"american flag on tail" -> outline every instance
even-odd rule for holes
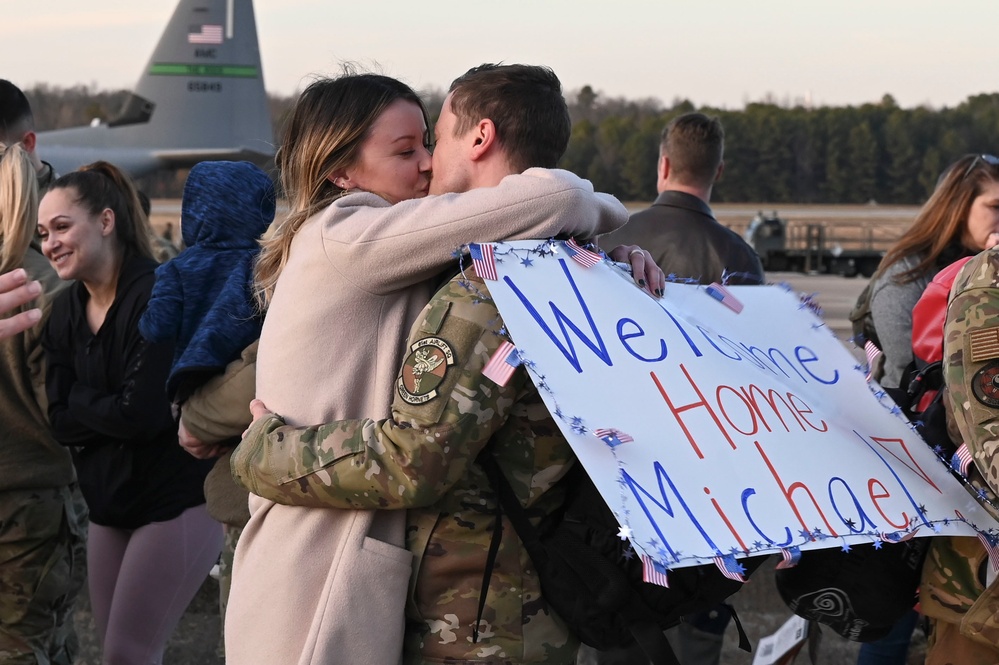
[[[198,27],[198,31],[188,33],[188,43],[195,44],[213,44],[217,45],[223,43],[223,29],[221,25],[204,24]]]

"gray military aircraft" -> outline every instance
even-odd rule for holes
[[[38,134],[38,154],[61,174],[100,159],[114,163],[135,177],[163,168],[183,168],[205,160],[249,160],[264,165],[273,159],[274,147],[269,108],[264,86],[252,0],[180,0],[137,84],[118,117],[106,123],[95,122],[88,126],[44,132]]]

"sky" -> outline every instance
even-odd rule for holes
[[[999,91],[997,26],[999,3],[994,0],[701,0],[507,0],[488,2],[477,0],[254,0],[266,89],[287,96],[307,85],[310,74],[335,74],[344,60],[405,81],[418,90],[446,89],[452,79],[481,62],[547,64],[559,75],[567,93],[588,85],[603,96],[636,100],[655,98],[668,105],[681,97],[701,106],[736,109],[756,100],[841,106],[875,102],[890,93],[900,106],[954,106],[971,95]],[[83,84],[110,90],[133,87],[176,5],[175,0],[6,0],[0,39],[0,75],[25,88],[39,82],[60,86]]]

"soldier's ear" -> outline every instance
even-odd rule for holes
[[[724,174],[725,164],[723,160],[719,165],[719,166],[715,175],[714,181],[715,183],[719,182],[722,178],[723,172]]]
[[[28,153],[33,153],[35,149],[36,145],[36,132],[28,130],[21,139],[20,142]]]

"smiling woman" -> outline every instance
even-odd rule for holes
[[[165,389],[173,354],[172,345],[147,343],[138,333],[138,320],[148,301],[157,264],[151,257],[148,223],[130,180],[111,164],[99,162],[59,178],[40,204],[38,229],[44,253],[61,277],[77,281],[56,298],[43,338],[47,366],[45,388],[49,403],[48,414],[53,434],[60,444],[71,447],[80,487],[90,511],[87,563],[91,603],[106,662],[160,662],[167,639],[219,554],[223,530],[205,511],[202,484],[212,463],[195,460],[180,447]]]

